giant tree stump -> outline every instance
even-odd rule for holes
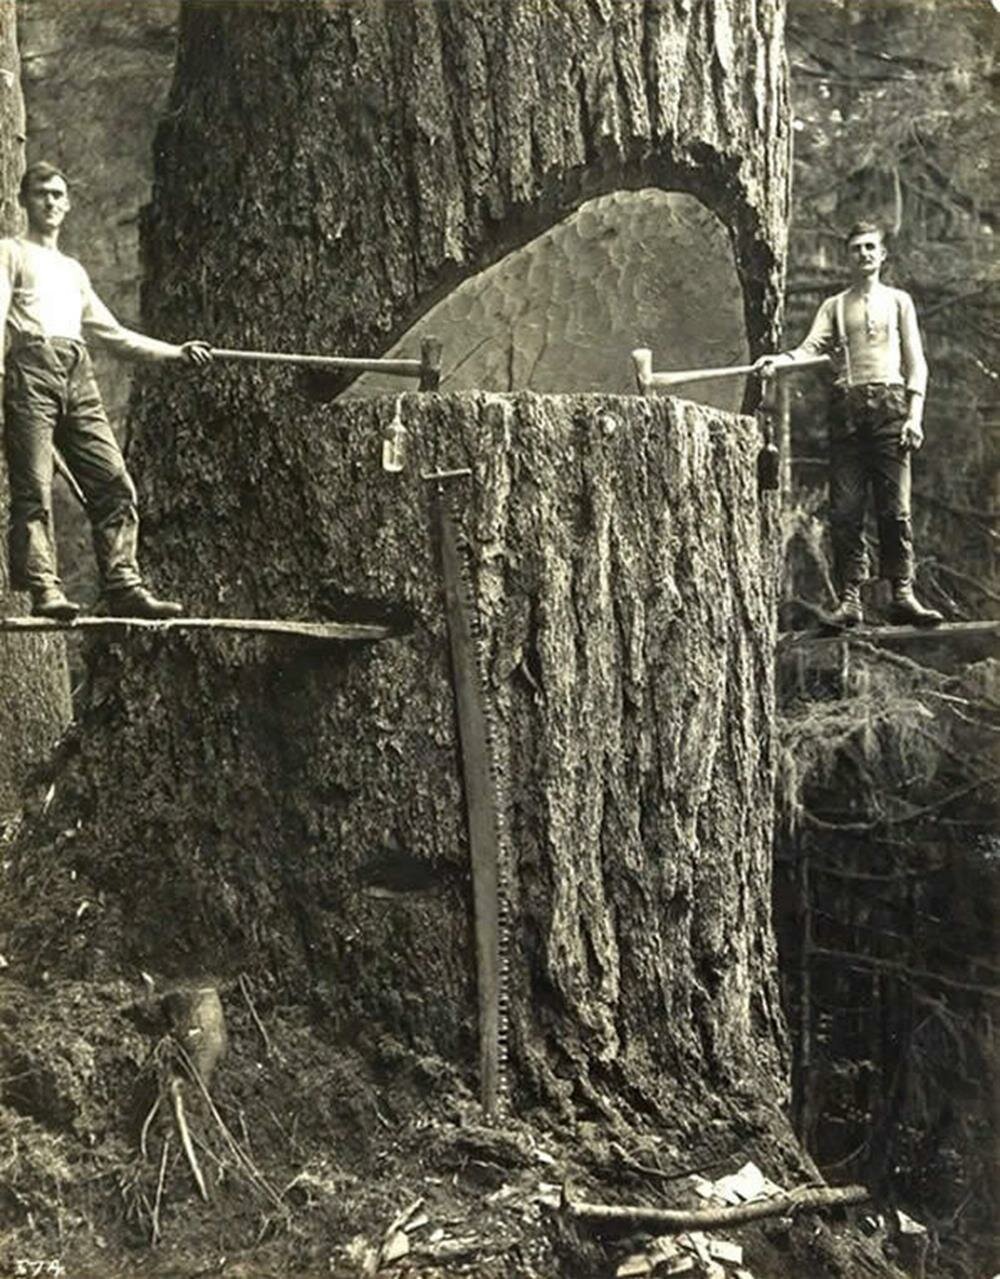
[[[94,813],[76,848],[74,865],[105,894],[101,963],[182,977],[250,971],[295,996],[311,991],[334,1038],[382,1031],[475,1070],[475,990],[468,849],[441,582],[424,471],[470,466],[460,524],[469,545],[512,842],[512,1018],[515,1095],[582,1096],[631,1083],[656,1096],[665,1075],[766,1080],[781,1044],[769,910],[774,626],[773,513],[756,491],[756,423],[679,401],[611,397],[425,396],[412,393],[402,407],[412,446],[403,475],[382,472],[378,445],[393,402],[379,399],[304,410],[292,423],[259,421],[254,448],[269,446],[271,466],[297,483],[262,487],[226,513],[227,533],[213,542],[188,538],[180,515],[157,528],[157,549],[198,592],[200,610],[253,608],[280,616],[388,617],[404,634],[365,646],[207,638],[182,632],[94,648],[84,761]],[[215,478],[198,449],[184,451],[189,511],[215,500]],[[242,545],[252,575],[221,555]],[[239,383],[231,372],[217,372],[216,395]]]

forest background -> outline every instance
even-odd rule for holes
[[[800,1134],[828,1170],[865,1167],[871,1177],[923,1207],[941,1232],[997,1240],[997,895],[998,699],[997,660],[944,642],[918,659],[875,649],[856,654],[821,700],[811,700],[793,676],[784,683],[788,819],[778,856],[777,895],[787,1000],[796,1043],[796,1111]],[[879,216],[895,233],[888,279],[915,296],[932,373],[925,448],[915,463],[914,515],[920,589],[953,620],[996,617],[1000,603],[996,517],[1000,502],[997,227],[997,15],[987,3],[850,4],[791,0],[787,29],[795,120],[794,204],[786,297],[786,342],[799,341],[816,306],[841,280],[840,236],[856,217]],[[825,452],[819,392],[793,392],[785,620],[805,620],[795,601],[833,598],[823,534]],[[884,587],[871,585],[866,603],[877,612]]]

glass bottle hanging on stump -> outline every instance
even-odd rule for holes
[[[757,414],[762,440],[757,457],[757,485],[759,493],[779,491],[781,486],[780,470],[781,466],[779,452],[774,439],[775,416],[780,412],[780,397],[781,393],[776,376],[771,375],[762,377],[761,396]]]
[[[394,416],[386,428],[382,443],[382,469],[390,473],[400,473],[405,465],[408,433],[403,423],[401,414],[402,394],[396,400]]]

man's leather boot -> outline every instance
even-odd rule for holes
[[[154,620],[163,620],[182,616],[184,611],[183,605],[178,602],[158,599],[143,585],[134,586],[105,592],[104,600],[108,616]]]
[[[68,599],[62,590],[58,585],[53,584],[31,589],[31,610],[32,616],[67,622],[74,620],[80,612],[80,605]]]
[[[899,625],[932,626],[940,624],[944,619],[942,614],[935,609],[924,606],[915,598],[911,579],[905,578],[892,581],[892,602],[889,612],[890,620]]]
[[[841,627],[851,627],[862,624],[864,620],[860,592],[860,585],[856,583],[849,583],[844,586],[840,601],[837,607],[830,615],[829,619],[832,624]]]

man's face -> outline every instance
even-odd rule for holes
[[[851,238],[846,247],[852,275],[856,278],[863,279],[878,273],[886,257],[886,251],[880,234],[876,231],[863,233]]]
[[[58,230],[71,206],[66,185],[63,179],[57,176],[46,178],[33,181],[23,196],[23,203],[26,210],[29,227],[33,230],[42,232]]]

